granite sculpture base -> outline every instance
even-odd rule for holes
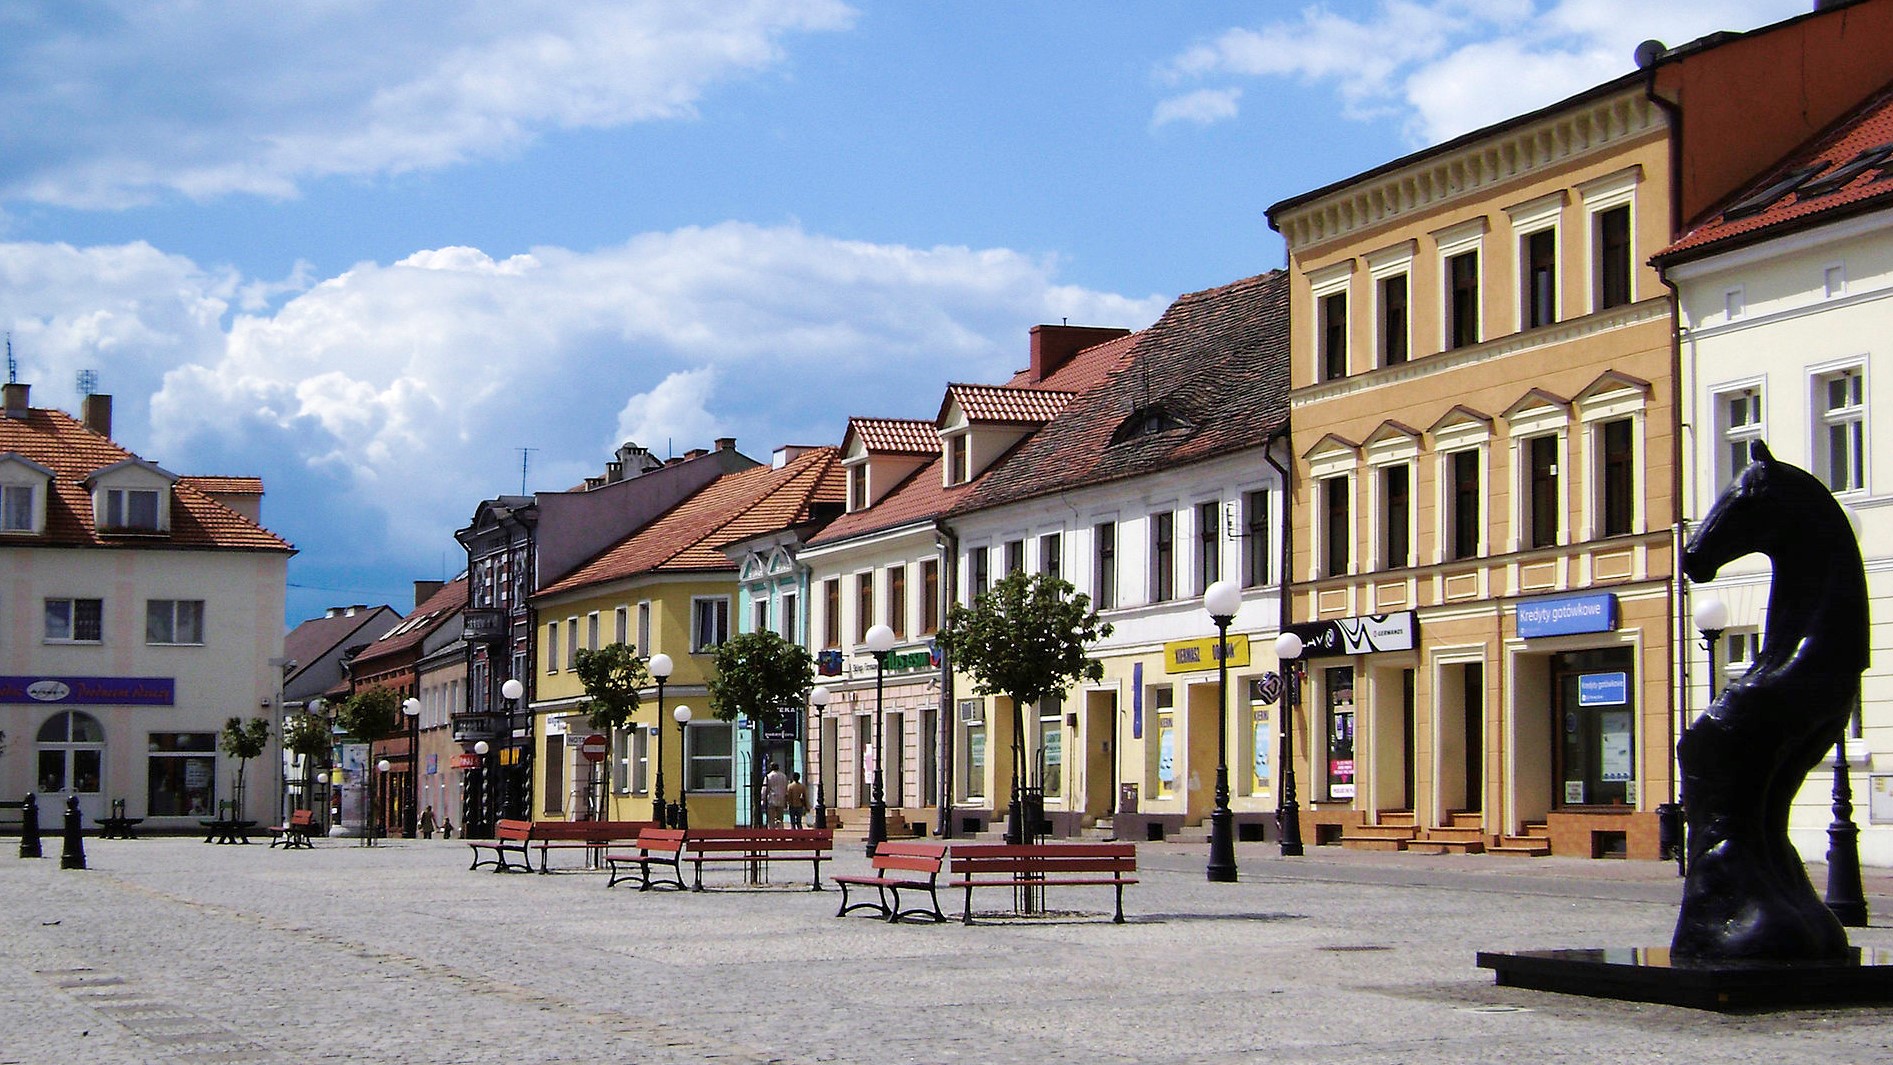
[[[1497,985],[1604,998],[1660,1003],[1721,1012],[1752,1012],[1819,1007],[1893,1003],[1893,950],[1849,948],[1846,956],[1837,960],[1776,962],[1673,958],[1668,947],[1576,949],[1476,953],[1476,965],[1494,971]]]

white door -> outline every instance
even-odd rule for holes
[[[42,725],[37,738],[37,786],[41,828],[46,831],[61,831],[67,798],[77,797],[86,826],[95,826],[107,813],[103,789],[104,731],[95,717],[79,711],[67,711],[55,715]]]

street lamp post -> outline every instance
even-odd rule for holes
[[[1846,752],[1847,727],[1844,723],[1834,749],[1832,807],[1833,818],[1828,828],[1829,848],[1826,856],[1828,871],[1824,902],[1844,927],[1867,927],[1868,914],[1858,856],[1858,829],[1852,818],[1853,809]]]
[[[680,705],[672,712],[679,731],[680,768],[679,799],[676,816],[671,827],[680,830],[688,830],[687,792],[689,775],[687,739],[687,726],[693,715],[692,709],[687,705]]]
[[[315,799],[315,789],[316,777],[313,754],[301,754],[303,773],[303,800],[311,811],[316,810]],[[326,707],[325,701],[318,697],[312,697],[305,704],[305,712],[317,719],[321,719]],[[320,778],[326,783],[330,775],[324,772]]]
[[[665,791],[663,760],[663,729],[665,698],[665,685],[674,668],[674,663],[668,654],[660,653],[649,658],[646,668],[656,683],[657,691],[656,731],[657,737],[655,788],[653,799],[653,818],[660,827],[669,827],[664,795]]]
[[[807,738],[805,734],[805,750],[804,759],[811,776],[815,777],[816,799],[813,810],[813,828],[826,828],[825,790],[825,778],[816,771],[816,764],[808,755]],[[814,710],[815,728],[819,729],[825,714],[825,708],[832,697],[832,692],[825,686],[817,685],[809,692],[809,700]]]
[[[1218,581],[1211,584],[1203,596],[1203,602],[1218,630],[1218,759],[1213,810],[1210,815],[1210,831],[1207,879],[1212,882],[1235,882],[1239,876],[1234,851],[1233,813],[1229,805],[1230,796],[1227,759],[1228,653],[1228,629],[1241,604],[1241,592],[1233,582]]]
[[[402,711],[408,723],[409,739],[409,773],[411,785],[411,793],[404,819],[404,829],[408,838],[418,838],[417,820],[421,797],[420,770],[420,758],[418,746],[418,726],[421,704],[417,698],[410,697],[403,702]]]
[[[376,841],[383,833],[380,817],[385,814],[386,802],[379,794],[387,785],[391,762],[384,757],[375,764],[377,775],[376,786],[370,790],[368,846],[376,846]],[[376,812],[379,806],[380,813]]]
[[[865,646],[876,662],[876,702],[874,747],[875,759],[869,829],[865,848],[867,856],[873,857],[880,843],[887,839],[886,811],[884,797],[884,770],[885,750],[883,732],[883,684],[885,663],[895,643],[895,636],[891,628],[884,624],[877,624],[869,629],[865,637]]]
[[[501,685],[501,694],[510,704],[507,714],[508,748],[513,750],[514,761],[511,771],[503,775],[504,797],[503,809],[499,813],[530,818],[530,812],[519,810],[518,792],[520,783],[516,778],[520,757],[517,747],[510,742],[516,730],[513,721],[519,710],[519,702],[524,694],[524,685],[516,678],[509,678]]]
[[[1283,672],[1282,730],[1281,751],[1282,781],[1277,813],[1277,823],[1281,856],[1300,856],[1304,853],[1300,827],[1293,757],[1293,709],[1300,697],[1300,660],[1304,650],[1303,640],[1293,632],[1284,632],[1275,640],[1275,651]]]
[[[491,838],[493,828],[492,807],[492,784],[488,762],[492,746],[487,740],[479,740],[474,745],[473,750],[479,761],[478,770],[479,774],[474,792],[479,818],[479,838]]]

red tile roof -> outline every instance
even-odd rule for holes
[[[264,486],[261,478],[246,476],[184,475],[178,478],[209,494],[240,495],[264,495]]]
[[[780,468],[760,466],[731,473],[715,480],[657,520],[609,548],[533,597],[538,599],[592,585],[650,573],[734,572],[736,566],[720,550],[723,545],[811,520],[817,511],[843,505],[846,490],[837,447],[812,448]]]
[[[855,417],[850,419],[847,432],[858,437],[868,452],[931,455],[939,454],[941,446],[934,422],[923,420],[872,418]]]
[[[1287,274],[1280,270],[1178,298],[1156,323],[1128,338],[1133,344],[1120,356],[1119,369],[1104,383],[1078,396],[1054,419],[983,476],[951,511],[964,513],[1066,490],[1164,470],[1261,445],[1287,425],[1289,377]]]
[[[1075,393],[1086,392],[1102,383],[1123,364],[1135,347],[1136,333],[1127,334],[1083,349],[1038,383],[1038,387]],[[1018,372],[1008,384],[1017,387],[1032,385],[1031,370],[1027,368]]]
[[[24,418],[0,417],[0,455],[15,453],[54,471],[43,535],[0,535],[0,543],[150,549],[163,547],[250,550],[289,552],[295,550],[287,541],[213,499],[202,486],[207,481],[234,480],[257,483],[252,477],[235,479],[180,477],[173,484],[169,534],[101,535],[97,528],[90,494],[83,482],[97,470],[139,458],[63,411],[29,407]]]
[[[1712,216],[1654,257],[1660,263],[1681,261],[1768,239],[1788,230],[1804,228],[1893,204],[1893,86],[1888,87],[1824,132],[1816,136],[1726,202]]]
[[[950,404],[957,404],[969,421],[1037,425],[1052,420],[1070,401],[1076,393],[1046,389],[972,384],[949,384],[941,409],[942,417]]]
[[[463,576],[444,585],[406,617],[372,642],[354,658],[351,669],[357,675],[373,671],[373,663],[416,647],[455,615],[462,611],[468,603],[469,580]]]

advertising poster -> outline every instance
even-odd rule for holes
[[[1606,782],[1626,782],[1632,779],[1632,750],[1631,715],[1629,711],[1608,711],[1599,714],[1600,732],[1600,761],[1601,779]]]
[[[367,820],[367,806],[368,798],[367,781],[368,759],[370,748],[368,744],[342,744],[340,766],[345,777],[341,790],[341,823],[349,829],[351,835],[360,835]]]
[[[1326,670],[1328,706],[1328,795],[1334,799],[1352,799],[1355,795],[1355,716],[1354,671],[1351,666]]]

